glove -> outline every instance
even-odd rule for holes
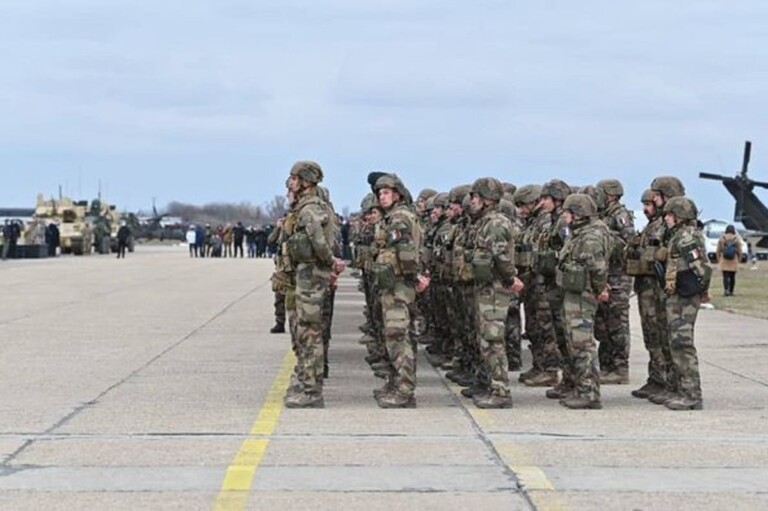
[[[676,290],[674,283],[671,282],[667,282],[667,283],[664,290],[667,295],[671,296],[675,294]]]

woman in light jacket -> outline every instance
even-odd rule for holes
[[[728,225],[724,233],[720,238],[718,242],[716,256],[719,267],[723,274],[724,296],[732,296],[734,292],[736,276],[743,252],[742,244],[736,233],[733,225]],[[728,248],[729,245],[733,245],[733,249]]]

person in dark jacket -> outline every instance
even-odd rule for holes
[[[125,258],[126,250],[128,246],[131,234],[130,229],[125,222],[121,222],[121,225],[117,233],[118,247],[117,258]]]
[[[58,226],[56,222],[52,222],[47,225],[45,236],[45,240],[48,247],[48,255],[55,258],[57,249],[60,243],[60,232]]]
[[[244,257],[243,250],[243,245],[245,234],[245,229],[242,222],[238,221],[232,231],[233,232],[234,250],[232,257],[237,257],[238,251],[242,259]]]

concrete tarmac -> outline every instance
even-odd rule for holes
[[[367,511],[401,509],[566,510],[591,509],[768,509],[768,322],[710,310],[701,311],[696,331],[705,404],[701,412],[673,412],[628,394],[644,382],[646,359],[635,309],[632,318],[631,385],[603,387],[603,410],[571,411],[544,397],[544,390],[522,387],[512,372],[514,409],[479,411],[419,355],[417,410],[380,410],[370,392],[381,384],[364,362],[365,349],[357,343],[363,300],[350,277],[340,279],[330,357],[331,377],[325,384],[325,410],[290,410],[281,408],[282,386],[290,364],[288,335],[269,335],[273,320],[270,260],[191,259],[184,248],[140,247],[123,261],[108,255],[0,262],[0,509],[363,509]]]

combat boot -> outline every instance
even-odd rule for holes
[[[476,384],[472,386],[462,389],[460,393],[463,397],[475,399],[476,398],[481,399],[479,398],[487,396],[490,394],[490,390],[487,386],[483,385]]]
[[[382,361],[382,357],[378,354],[376,353],[371,353],[365,357],[365,361],[369,364],[373,364]]]
[[[531,367],[528,371],[522,372],[518,377],[518,381],[523,383],[526,379],[530,379],[539,374],[541,371],[535,367]]]
[[[279,322],[275,322],[277,323],[270,329],[270,333],[275,334],[285,333],[285,327],[284,323]]]
[[[546,372],[540,372],[534,376],[530,378],[523,380],[523,384],[529,387],[552,387],[558,384],[559,379],[557,371],[548,371]]]
[[[388,381],[381,387],[373,390],[373,394],[374,398],[378,401],[382,397],[387,394],[395,392],[395,388],[392,384]]]
[[[414,396],[405,396],[397,392],[385,394],[380,397],[377,402],[380,408],[416,408],[416,401]]]
[[[503,409],[512,408],[513,404],[510,396],[503,396],[496,394],[489,394],[484,396],[472,399],[476,407],[482,409]]]
[[[694,410],[703,410],[703,400],[699,399],[698,400],[680,396],[674,398],[667,400],[664,404],[665,407],[671,410],[677,411]]]
[[[600,383],[606,385],[624,385],[629,383],[629,377],[627,369],[619,369],[606,373],[600,373]]]
[[[378,378],[385,379],[389,377],[391,372],[387,369],[377,369],[375,370],[374,371],[374,376]]]
[[[324,408],[324,400],[322,394],[310,394],[302,392],[291,396],[287,396],[284,402],[287,409],[288,408]]]
[[[368,333],[364,333],[359,340],[359,344],[363,345],[367,345],[376,343],[376,339],[370,334]]]
[[[565,407],[571,409],[602,409],[602,403],[598,400],[591,400],[577,395],[573,395],[564,399],[560,400],[560,404]]]
[[[508,358],[508,371],[511,372],[516,372],[521,370],[521,361],[517,359],[512,358]]]
[[[637,389],[632,391],[631,394],[634,397],[642,399],[648,399],[652,395],[660,393],[664,391],[664,387],[654,382],[648,382],[641,387]]]
[[[665,391],[649,396],[648,400],[653,403],[658,405],[662,405],[668,400],[679,397],[675,392],[664,390]]]
[[[561,381],[553,388],[547,390],[545,394],[547,398],[552,399],[564,399],[570,397],[574,393],[575,389],[573,386],[568,385]]]

